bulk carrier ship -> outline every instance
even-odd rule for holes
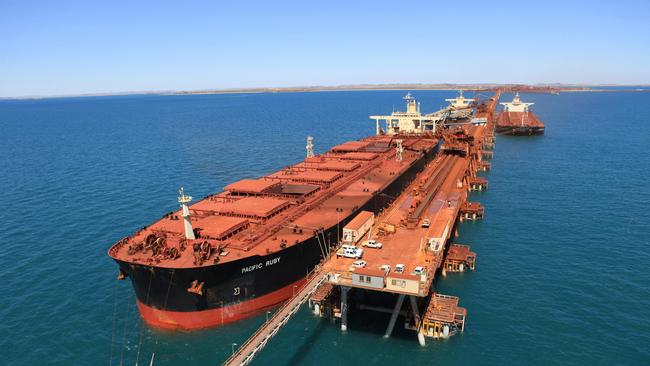
[[[522,102],[518,93],[516,93],[512,102],[500,103],[505,107],[499,115],[497,119],[496,132],[500,134],[519,136],[528,135],[539,135],[544,134],[545,126],[534,113],[530,112],[530,106],[534,104]]]
[[[314,155],[312,137],[307,140],[307,156],[305,160],[260,178],[243,180],[227,185],[222,192],[207,196],[195,202],[181,188],[178,199],[180,210],[165,214],[160,220],[119,241],[110,248],[107,254],[119,264],[119,279],[129,278],[133,286],[139,311],[143,319],[152,326],[171,329],[195,329],[222,325],[255,315],[288,299],[304,282],[308,274],[325,256],[329,246],[337,245],[343,227],[361,211],[380,212],[402,191],[438,152],[440,141],[433,136],[436,121],[428,115],[422,115],[414,98],[406,95],[406,112],[394,112],[389,116],[372,116],[376,121],[376,135],[356,141],[350,141],[334,147],[324,154]],[[380,121],[387,122],[383,129]]]

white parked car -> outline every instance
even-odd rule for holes
[[[343,247],[336,252],[337,257],[341,257],[359,259],[362,257],[363,253],[363,249],[345,245]]]
[[[426,271],[424,267],[419,266],[415,268],[413,274],[417,275],[421,275],[425,273],[425,271]]]
[[[405,267],[405,265],[403,264],[397,264],[395,268],[395,273],[404,273]]]
[[[379,249],[382,248],[383,244],[375,240],[367,240],[362,243],[362,246],[366,247]]]
[[[366,266],[367,262],[363,260],[358,260],[353,262],[353,266],[358,268],[362,268]]]
[[[381,265],[380,268],[380,270],[384,271],[387,275],[390,272],[391,268],[391,266],[389,265]]]
[[[421,227],[424,228],[429,228],[430,226],[430,220],[428,219],[424,219],[421,224]]]

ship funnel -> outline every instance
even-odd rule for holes
[[[187,203],[192,202],[192,197],[184,193],[184,188],[180,186],[179,193],[178,202],[180,203],[182,210],[182,214],[184,221],[185,237],[189,240],[194,240],[195,238],[194,232],[191,224],[190,217],[190,212]]]
[[[314,153],[313,149],[314,147],[313,142],[313,138],[312,136],[308,136],[307,139],[306,152],[306,156],[307,158],[311,158],[314,157]]]

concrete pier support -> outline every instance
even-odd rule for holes
[[[391,335],[396,321],[401,309],[405,296],[404,294],[400,294],[394,308],[384,337],[388,339]]]
[[[341,330],[343,331],[347,331],[347,323],[348,303],[348,293],[351,287],[341,286]]]
[[[417,304],[417,300],[415,296],[409,296],[411,305],[412,311],[414,315],[418,341],[421,346],[425,346],[426,344],[424,336],[422,329],[422,324],[421,319],[419,314],[419,310]]]

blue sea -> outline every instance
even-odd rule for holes
[[[181,185],[195,198],[217,191],[235,180],[269,173],[304,158],[306,135],[315,136],[316,152],[323,152],[333,145],[372,134],[375,126],[368,116],[402,107],[404,91],[330,92],[210,95],[148,95],[0,101],[0,183],[3,208],[0,212],[0,365],[148,365],[155,353],[153,365],[218,365],[266,319],[264,315],[221,328],[192,332],[166,332],[148,328],[139,319],[130,282],[116,280],[117,267],[106,255],[111,244],[176,207],[177,190]],[[490,190],[471,196],[486,207],[485,221],[461,224],[458,243],[470,244],[478,256],[477,271],[443,278],[436,285],[438,292],[459,296],[469,313],[465,333],[420,347],[413,332],[398,329],[390,340],[382,337],[389,315],[353,313],[347,333],[342,333],[335,324],[316,318],[305,308],[274,338],[253,364],[294,365],[649,365],[650,357],[650,92],[604,92],[600,93],[524,94],[547,127],[545,136],[524,138],[498,136],[491,171],[486,173]],[[425,113],[439,108],[454,91],[415,91]]]

